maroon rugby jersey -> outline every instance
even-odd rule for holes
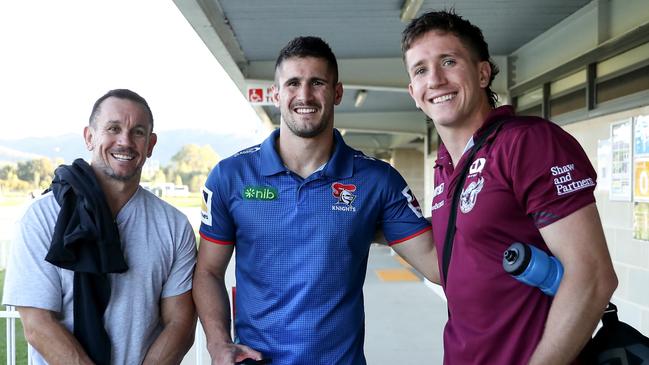
[[[525,285],[510,277],[502,268],[503,253],[512,242],[528,243],[549,252],[538,230],[594,202],[595,172],[587,156],[577,141],[557,125],[541,118],[514,116],[512,107],[504,106],[491,111],[483,127],[498,120],[507,119],[498,132],[491,135],[482,149],[476,153],[466,180],[462,183],[463,193],[458,207],[456,231],[445,291],[448,301],[450,317],[444,332],[445,364],[526,364],[541,337],[552,299],[536,288]],[[467,153],[463,157],[454,169],[446,148],[441,144],[435,167],[435,183],[432,211],[433,231],[441,269],[446,230],[454,185]]]

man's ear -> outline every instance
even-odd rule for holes
[[[157,136],[155,133],[151,133],[150,137],[149,138],[149,144],[147,152],[147,158],[151,157],[153,149],[157,142]]]
[[[490,63],[487,61],[481,61],[478,66],[479,68],[479,73],[480,77],[479,81],[481,89],[482,88],[486,88],[489,84],[491,77],[492,70],[491,67]]]
[[[408,92],[411,97],[415,103],[416,107],[419,109],[421,109],[413,93],[413,88],[411,83],[409,83],[408,86]]]
[[[93,140],[93,135],[94,131],[92,127],[88,126],[85,126],[83,132],[85,144],[88,151],[92,151],[94,147]]]
[[[335,105],[339,105],[341,103],[343,95],[343,90],[344,92],[343,86],[341,82],[337,82],[335,86],[335,96],[334,103]]]

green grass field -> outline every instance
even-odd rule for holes
[[[27,343],[24,337],[23,329],[21,321],[17,319],[16,324],[16,364],[22,365],[27,364]],[[6,327],[7,323],[6,319],[0,319],[0,363],[6,363],[6,357],[7,347],[6,338]],[[5,272],[3,269],[0,273],[0,297],[3,291]]]
[[[0,194],[0,207],[7,206],[14,206],[21,205],[27,202],[30,198],[29,193],[19,192],[20,193],[12,192],[4,192]]]
[[[189,195],[181,197],[165,196],[161,198],[176,207],[199,207],[201,203],[200,197],[200,193],[189,193]],[[14,206],[23,204],[30,200],[28,193],[5,192],[0,194],[0,207],[7,206]]]
[[[163,196],[162,199],[175,207],[179,208],[190,207],[199,207],[201,203],[200,193],[189,193],[189,195],[183,197]]]

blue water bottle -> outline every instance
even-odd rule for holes
[[[516,279],[526,284],[537,287],[550,296],[554,296],[560,284],[563,273],[563,269],[562,265],[558,259],[533,246],[517,242],[512,244],[504,253],[503,262],[503,268]]]

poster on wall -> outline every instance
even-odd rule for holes
[[[634,158],[634,201],[639,202],[649,202],[649,157],[644,157],[640,158]]]
[[[633,135],[634,143],[634,158],[641,157],[649,157],[649,116],[639,116],[634,119],[634,131]]]
[[[605,139],[601,140],[598,140],[597,149],[597,185],[596,189],[600,191],[609,191],[611,182],[610,178],[611,170],[611,146],[610,139]]]
[[[609,200],[622,201],[631,201],[631,183],[632,175],[631,159],[632,127],[631,118],[629,118],[611,125],[611,179],[609,195]]]
[[[640,240],[649,241],[649,203],[643,202],[634,202],[633,223],[633,239]]]

